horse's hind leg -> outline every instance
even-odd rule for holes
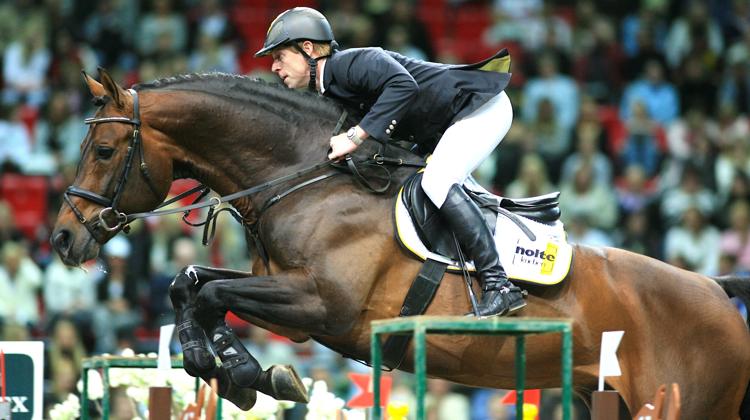
[[[253,388],[278,399],[307,402],[307,393],[298,375],[291,366],[273,366],[264,372],[256,359],[251,355],[225,322],[226,309],[204,311],[209,316],[203,316],[200,323],[202,328],[198,327],[194,313],[196,296],[204,285],[219,279],[226,281],[241,278],[251,281],[255,280],[247,273],[237,271],[196,266],[190,266],[181,272],[191,278],[193,282],[185,282],[181,276],[180,290],[187,286],[191,291],[191,298],[185,310],[181,311],[184,319],[188,319],[192,322],[183,320],[182,323],[189,326],[183,330],[202,335],[202,351],[207,352],[204,330],[209,332],[211,346],[222,361],[221,369],[227,372],[231,388]],[[181,296],[185,293],[175,293]],[[185,340],[191,340],[186,335]]]

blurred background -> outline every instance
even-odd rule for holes
[[[750,0],[667,1],[545,0],[338,0],[304,1],[237,0],[7,0],[0,4],[0,321],[3,340],[39,339],[47,342],[46,400],[49,405],[74,392],[82,357],[132,348],[137,352],[155,351],[159,325],[174,322],[166,288],[177,270],[189,262],[249,270],[249,260],[241,228],[231,218],[221,219],[216,238],[207,248],[200,245],[199,232],[170,217],[136,223],[128,236],[118,236],[105,246],[99,260],[82,269],[65,267],[51,251],[47,239],[61,201],[61,192],[72,182],[86,128],[82,121],[95,110],[81,79],[81,69],[95,76],[98,65],[107,69],[124,86],[178,74],[214,71],[247,74],[271,80],[269,58],[255,59],[271,19],[285,9],[300,5],[316,7],[329,18],[341,48],[379,46],[417,58],[448,63],[481,61],[502,47],[511,50],[513,76],[508,92],[516,110],[513,127],[494,154],[476,171],[476,179],[497,194],[518,198],[560,190],[562,213],[571,242],[620,247],[710,275],[750,271]],[[233,318],[232,324],[262,364],[293,363],[307,376],[326,380],[336,393],[346,399],[351,390],[345,373],[363,369],[313,343],[295,344]],[[430,386],[430,412],[433,419],[513,419],[512,408],[498,404],[503,391],[468,389],[433,380]],[[556,393],[543,393],[542,418],[555,418]],[[397,375],[395,395],[410,393],[410,375]],[[191,181],[176,181],[173,194],[191,188]]]

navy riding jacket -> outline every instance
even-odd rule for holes
[[[383,141],[392,138],[411,141],[420,145],[424,151],[432,151],[444,132],[451,124],[472,112],[505,89],[510,79],[511,73],[485,70],[504,60],[509,63],[508,50],[503,50],[486,60],[472,65],[451,65],[421,61],[379,48],[355,48],[336,52],[326,60],[323,76],[324,95],[338,100],[351,110],[358,112],[361,118],[359,125],[370,135]]]

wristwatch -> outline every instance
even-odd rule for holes
[[[359,136],[356,126],[351,128],[347,131],[346,135],[348,139],[358,146],[361,145],[364,139]]]

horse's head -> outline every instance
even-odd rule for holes
[[[101,84],[84,73],[84,79],[99,108],[94,117],[86,120],[89,130],[81,145],[81,157],[74,183],[64,193],[65,202],[61,208],[51,238],[52,245],[67,265],[77,265],[96,256],[100,246],[122,229],[127,221],[126,214],[152,210],[163,200],[167,193],[172,180],[172,162],[167,153],[167,149],[158,143],[159,134],[141,120],[140,104],[137,92],[133,90],[125,90],[115,83],[107,72],[100,69]]]

